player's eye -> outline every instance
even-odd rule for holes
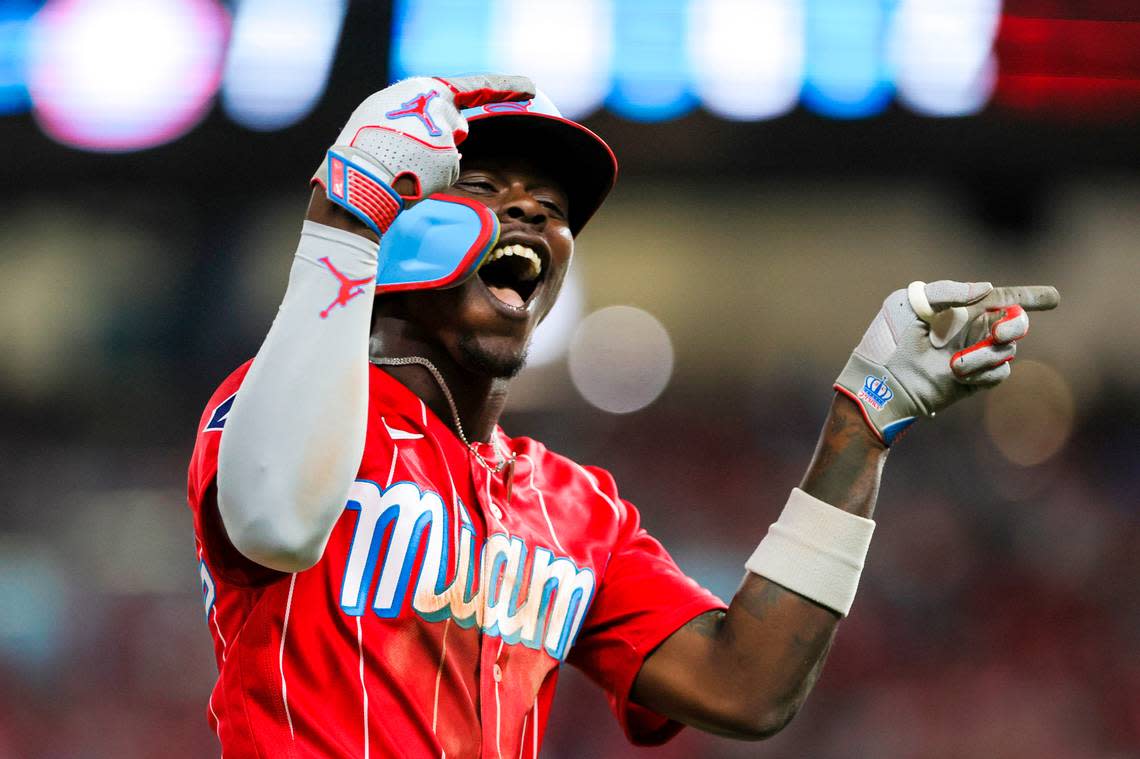
[[[540,199],[539,202],[553,214],[556,218],[565,219],[566,217],[566,213],[564,208],[561,204],[554,200],[548,199]]]
[[[467,189],[476,190],[484,192],[493,192],[498,191],[496,187],[491,181],[481,178],[474,177],[461,180],[456,185]]]

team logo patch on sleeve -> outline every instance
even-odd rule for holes
[[[236,392],[216,406],[208,422],[204,428],[204,431],[223,430],[227,418],[236,397]]]

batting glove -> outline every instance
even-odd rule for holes
[[[459,153],[456,147],[467,137],[467,122],[458,111],[490,102],[522,100],[534,97],[534,83],[527,77],[491,74],[448,78],[417,77],[401,81],[371,95],[356,108],[312,179],[323,185],[330,200],[346,208],[381,237],[409,200],[415,201],[441,191],[453,183],[459,174]],[[408,176],[414,185],[413,194],[403,197],[393,189],[394,182]]]
[[[944,280],[931,283],[914,282],[888,296],[835,383],[835,388],[858,403],[870,428],[887,446],[920,416],[931,416],[982,388],[995,386],[1011,374],[1009,364],[1016,354],[1016,344],[1029,330],[1028,311],[1050,310],[1059,304],[1059,293],[1051,286],[994,287],[989,283],[967,283]]]

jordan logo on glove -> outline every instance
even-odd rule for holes
[[[432,90],[425,93],[421,93],[401,104],[401,107],[387,112],[385,116],[390,120],[411,116],[418,118],[424,126],[430,136],[437,137],[442,135],[442,130],[435,124],[427,110],[429,103],[438,96],[438,91]]]
[[[320,319],[326,319],[333,309],[337,306],[346,306],[351,299],[366,292],[365,286],[370,286],[376,284],[372,276],[354,280],[350,279],[338,270],[327,256],[319,259],[319,262],[326,266],[339,282],[338,294],[334,300],[327,308],[320,312]]]

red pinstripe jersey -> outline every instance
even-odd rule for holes
[[[497,441],[519,457],[510,478],[487,471],[419,398],[380,369],[371,366],[367,442],[358,475],[320,561],[307,571],[286,575],[254,564],[235,551],[220,525],[214,493],[218,449],[228,410],[247,370],[248,362],[220,385],[203,414],[189,472],[188,501],[193,512],[207,622],[214,639],[219,675],[206,712],[227,757],[535,757],[538,753],[562,660],[578,666],[603,688],[631,740],[642,744],[667,741],[681,726],[628,701],[631,685],[646,655],[690,618],[725,605],[682,573],[659,543],[640,527],[637,509],[619,497],[612,477],[602,469],[581,466],[527,438],[510,438],[496,428]],[[494,460],[490,444],[480,452]]]

